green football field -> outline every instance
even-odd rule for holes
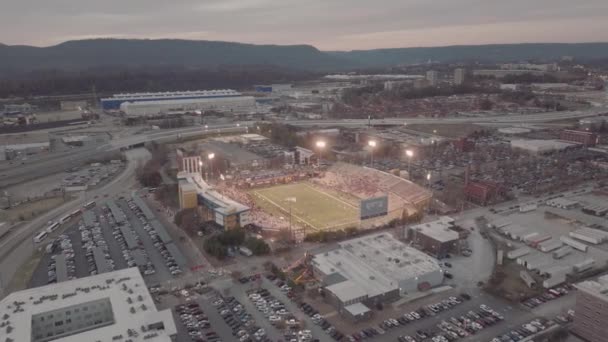
[[[269,211],[282,216],[288,220],[291,205],[292,222],[296,223],[299,222],[314,229],[321,230],[346,228],[358,224],[359,220],[359,209],[358,207],[331,194],[317,189],[306,183],[294,183],[296,184],[281,185],[263,189],[257,189],[252,191],[258,205]],[[295,202],[287,200],[290,198],[295,198]]]

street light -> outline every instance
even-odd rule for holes
[[[408,176],[411,180],[412,179],[411,174],[411,160],[414,154],[413,150],[409,149],[408,148],[405,152],[408,159]]]
[[[320,167],[321,158],[323,151],[324,150],[326,146],[326,142],[322,140],[320,140],[316,142],[316,146],[319,150],[319,153],[318,164]]]
[[[373,153],[374,149],[377,145],[377,142],[374,140],[370,140],[368,141],[368,145],[370,148],[370,153],[371,163],[371,167],[373,167],[374,160],[373,157]]]
[[[427,184],[430,189],[431,172],[430,174],[430,172],[426,174]]]

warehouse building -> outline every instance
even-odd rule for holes
[[[556,152],[561,151],[575,147],[577,145],[573,143],[569,143],[556,140],[531,140],[521,139],[519,140],[513,140],[510,142],[513,149],[517,149],[522,150],[528,152],[532,154],[544,154]]]
[[[242,94],[233,90],[227,89],[221,90],[204,90],[194,91],[172,92],[137,93],[130,93],[116,94],[109,98],[105,98],[101,99],[101,106],[103,110],[119,110],[122,104],[128,102],[132,103],[141,102],[149,102],[173,100],[185,100],[208,99],[218,99],[234,97],[241,97]]]
[[[453,218],[445,216],[438,220],[431,222],[405,227],[405,235],[408,241],[412,241],[414,245],[419,246],[424,251],[440,259],[446,257],[447,254],[456,250],[460,239],[459,233],[453,229],[455,227]]]
[[[137,268],[130,268],[11,293],[0,302],[0,311],[4,313],[0,335],[0,341],[63,342],[97,341],[102,342],[122,341],[143,342],[168,342],[175,338],[177,331],[171,310],[158,311],[143,279]]]
[[[248,113],[255,110],[256,106],[255,98],[250,96],[242,96],[234,97],[229,97],[200,98],[192,99],[173,99],[150,101],[124,102],[120,105],[120,111],[124,113],[127,117],[139,117],[165,115],[179,115],[189,113],[208,111],[212,111],[228,113]]]
[[[411,293],[429,289],[442,283],[443,279],[443,274],[437,260],[403,243],[386,232],[340,242],[338,247],[330,251],[314,255],[312,261],[314,275],[323,283],[327,301],[337,308],[344,315],[356,313],[358,317],[367,315],[361,309],[361,304],[368,307],[381,303],[397,300],[401,294]]]

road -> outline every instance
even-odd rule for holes
[[[225,123],[158,131],[150,133],[130,135],[126,137],[119,135],[109,143],[101,145],[93,149],[89,148],[84,149],[76,148],[68,152],[52,153],[43,156],[33,157],[21,164],[16,165],[4,164],[0,165],[0,188],[19,183],[64,170],[68,166],[77,165],[91,158],[92,153],[97,157],[100,153],[109,152],[151,141],[165,142],[188,138],[220,133],[245,133],[256,123],[252,121],[245,121],[237,123]],[[370,123],[377,126],[387,125],[421,124],[457,124],[468,123],[481,124],[496,123],[511,124],[532,123],[589,117],[608,113],[608,108],[600,107],[582,111],[551,112],[522,115],[514,115],[506,114],[499,116],[473,117],[423,118],[392,118],[367,120],[363,119],[323,120],[302,120],[284,121],[288,124],[300,127],[329,127],[333,126],[350,127],[359,127],[366,126]],[[22,161],[15,161],[16,164]]]
[[[2,261],[0,261],[0,286],[4,288],[20,266],[30,258],[35,248],[40,246],[35,246],[31,237],[38,231],[47,225],[47,221],[56,220],[60,217],[79,208],[83,205],[85,199],[83,194],[79,194],[75,200],[66,203],[44,214],[14,230],[0,242],[0,250]],[[120,194],[128,195],[129,190],[135,183],[135,179],[134,174],[138,161],[144,161],[149,158],[149,154],[145,148],[127,151],[128,164],[124,171],[106,185],[98,189],[92,190],[87,192],[87,199],[98,197],[102,198],[106,196],[110,197]]]

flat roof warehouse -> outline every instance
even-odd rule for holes
[[[337,295],[346,297],[358,295],[363,291],[371,298],[398,289],[402,292],[415,291],[419,284],[427,282],[432,286],[440,284],[443,279],[443,275],[436,259],[408,246],[386,233],[380,233],[346,241],[339,243],[339,248],[324,253],[316,254],[313,259],[313,264],[319,272],[327,276],[338,272],[346,280],[339,288],[347,293]],[[328,291],[337,285],[342,283],[337,283],[327,287]]]

